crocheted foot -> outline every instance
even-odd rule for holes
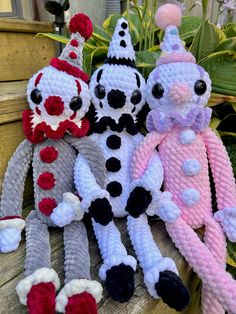
[[[113,217],[112,207],[111,206],[109,202],[106,198],[101,198],[103,199],[98,198],[98,199],[93,200],[88,210],[91,216],[95,221],[96,222],[104,226],[108,224],[112,221]]]
[[[112,299],[121,303],[127,302],[133,296],[134,290],[134,271],[132,267],[128,265],[121,263],[121,264],[117,266],[113,266],[111,269],[107,270],[106,276],[106,280],[105,282],[108,292]]]
[[[28,312],[30,314],[54,314],[55,312],[55,305],[56,291],[55,286],[53,283],[49,282],[47,283],[41,283],[32,286],[30,291],[27,296],[27,300]]]
[[[132,217],[137,218],[146,211],[148,207],[152,200],[152,198],[151,193],[144,188],[142,187],[135,187],[133,191],[131,192],[129,197],[127,201],[127,204],[125,209]]]
[[[65,312],[67,314],[98,314],[96,301],[92,295],[86,292],[82,292],[84,293],[74,295],[70,297],[69,296],[67,307],[66,305]]]
[[[190,296],[188,291],[181,280],[174,272],[166,270],[167,271],[160,272],[160,275],[158,283],[156,283],[155,287],[158,295],[162,298],[163,302],[167,304],[169,307],[173,308],[177,311],[181,311],[189,304],[190,300]]]
[[[96,304],[101,300],[102,296],[102,292],[103,290],[101,285],[99,282],[86,279],[73,279],[67,283],[63,288],[58,295],[56,299],[56,308],[57,312],[71,314],[97,314],[97,308]]]

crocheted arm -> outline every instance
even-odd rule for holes
[[[104,189],[99,186],[92,172],[86,159],[80,154],[79,154],[77,158],[75,163],[74,176],[75,185],[77,190],[79,194],[82,198],[81,207],[84,210],[89,212],[96,222],[101,224],[106,225],[112,220],[113,216],[112,210],[109,201],[109,193]]]
[[[227,236],[231,241],[236,242],[236,187],[231,164],[229,157],[226,150],[221,141],[209,127],[203,134],[203,139],[205,143],[207,151],[209,162],[213,177],[216,191],[217,200],[219,211],[215,215],[216,220],[220,222]]]
[[[162,193],[159,191],[163,181],[163,169],[158,154],[155,147],[160,144],[165,136],[155,131],[148,134],[139,145],[134,154],[132,166],[132,172],[133,180],[131,186],[132,191],[127,202],[126,210],[132,217],[138,217],[146,211],[150,215],[158,214],[163,221],[173,222],[179,215],[179,209],[171,200],[171,194],[166,192]]]
[[[10,160],[8,164],[3,183],[2,190],[2,194],[0,208],[0,252],[9,252],[14,250],[18,248],[21,237],[21,231],[24,229],[25,223],[21,216],[23,199],[23,194],[25,182],[27,174],[32,158],[33,145],[27,140],[24,140],[18,147],[13,155]]]

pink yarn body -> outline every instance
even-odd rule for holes
[[[178,205],[181,210],[181,217],[193,228],[198,228],[204,225],[204,220],[205,216],[210,214],[211,210],[211,197],[206,149],[204,143],[200,134],[196,134],[196,139],[192,144],[184,145],[180,143],[180,129],[173,129],[163,140],[159,146],[159,153],[164,169],[164,175],[165,177],[164,182],[165,190],[170,191],[173,195],[173,201]],[[181,199],[181,193],[188,188],[196,188],[200,193],[200,199],[195,205],[188,207],[185,205]],[[191,176],[186,176],[183,171],[182,166],[185,160],[189,160],[190,159],[195,159],[199,161],[201,165],[201,169],[197,175]]]
[[[174,202],[178,205],[181,211],[181,217],[173,223],[166,223],[166,227],[168,232],[176,246],[202,280],[203,282],[203,296],[202,300],[203,308],[203,313],[224,314],[224,309],[229,313],[236,313],[236,281],[225,271],[226,249],[226,242],[224,233],[219,223],[215,221],[212,211],[210,182],[209,178],[208,159],[213,176],[217,198],[218,208],[221,209],[235,206],[236,196],[235,183],[229,159],[226,151],[221,142],[209,127],[202,133],[195,134],[195,139],[189,144],[182,144],[180,140],[182,130],[179,128],[174,128],[168,133],[162,134],[155,131],[149,133],[136,151],[133,160],[132,171],[134,179],[138,179],[144,172],[148,164],[154,150],[158,147],[160,158],[163,164],[164,170],[164,185],[166,190],[172,193]],[[191,188],[198,190],[200,194],[198,202],[190,207],[185,205],[181,196],[184,189]],[[187,176],[183,171],[183,162],[190,159],[195,159],[199,161],[201,168],[199,172],[192,176]],[[205,226],[204,244],[192,229],[201,227]]]

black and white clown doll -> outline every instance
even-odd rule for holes
[[[92,22],[85,14],[77,14],[71,20],[69,26],[71,34],[71,38],[59,58],[52,59],[49,65],[38,72],[29,80],[27,92],[30,109],[23,112],[23,128],[27,139],[21,143],[10,160],[5,175],[0,206],[0,252],[7,253],[17,249],[21,238],[21,232],[25,225],[25,220],[21,217],[24,185],[26,176],[31,163],[33,171],[35,208],[26,219],[26,247],[25,278],[20,281],[17,286],[17,292],[21,303],[27,306],[30,314],[52,314],[56,311],[69,314],[93,314],[97,313],[96,303],[101,299],[102,288],[99,283],[90,279],[90,264],[87,235],[85,227],[82,221],[83,213],[80,208],[80,199],[74,194],[73,171],[77,148],[89,162],[98,181],[103,185],[103,169],[102,162],[92,162],[100,155],[99,161],[103,160],[100,150],[91,139],[84,137],[89,130],[89,123],[84,117],[90,105],[90,95],[87,83],[89,77],[82,71],[82,54],[84,41],[92,35]],[[61,287],[58,276],[51,266],[49,233],[47,227],[64,226],[65,262],[65,284],[56,299],[56,291]]]
[[[89,211],[92,217],[94,231],[96,236],[103,260],[99,273],[100,277],[104,280],[109,294],[115,301],[126,302],[132,297],[134,290],[134,272],[136,268],[136,259],[128,254],[121,240],[120,234],[113,221],[110,212],[111,208],[115,217],[123,217],[128,215],[127,226],[132,243],[144,274],[144,281],[151,296],[155,298],[161,297],[169,306],[181,311],[189,303],[189,295],[178,274],[176,266],[173,260],[162,255],[153,239],[147,219],[145,214],[136,219],[140,213],[138,209],[143,208],[143,203],[150,202],[149,209],[157,203],[161,206],[160,193],[153,191],[154,198],[145,190],[153,190],[153,186],[161,188],[162,182],[162,167],[158,155],[154,155],[149,166],[142,179],[138,181],[131,182],[131,161],[134,150],[143,137],[136,129],[137,114],[145,104],[146,92],[145,80],[135,67],[135,53],[132,46],[127,21],[122,18],[118,20],[109,48],[107,60],[104,65],[97,69],[91,78],[90,88],[92,103],[95,108],[96,120],[94,131],[90,138],[97,142],[104,154],[106,161],[106,170],[105,187],[103,188],[97,183],[86,160],[82,155],[78,155],[75,166],[75,183],[78,193],[82,197],[81,208]],[[155,177],[155,185],[152,181],[151,172],[160,173],[160,178]],[[175,205],[170,203],[170,208]]]

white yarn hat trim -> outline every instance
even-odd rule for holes
[[[15,228],[21,230],[23,230],[25,227],[25,221],[23,219],[19,218],[14,218],[12,219],[0,220],[0,229],[11,228]]]

